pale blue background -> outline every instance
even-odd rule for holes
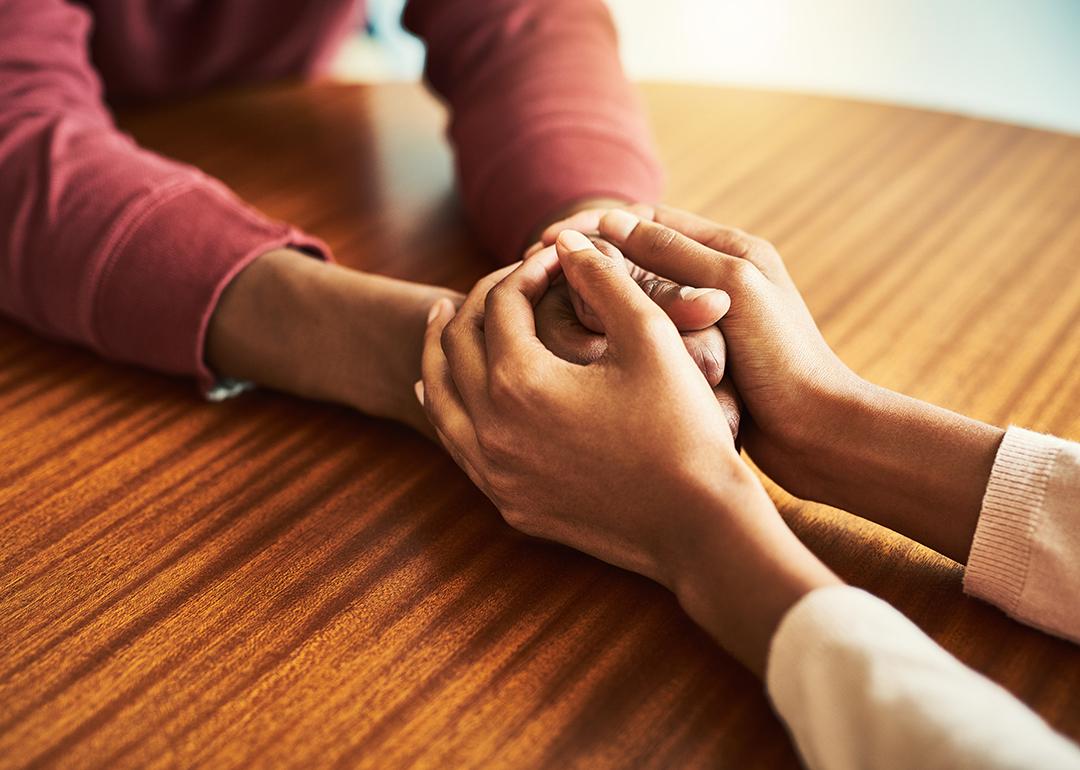
[[[624,63],[631,76],[641,79],[698,81],[835,94],[935,108],[1080,133],[1080,0],[627,0],[608,0],[620,30]],[[402,0],[371,0],[375,38],[355,39],[341,56],[338,72],[353,79],[410,79],[419,76],[423,49],[396,25]]]

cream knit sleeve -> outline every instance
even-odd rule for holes
[[[1020,621],[1080,643],[1080,444],[1011,426],[1007,432],[998,451],[983,502],[964,579],[964,591],[994,604]]]

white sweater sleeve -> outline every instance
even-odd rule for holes
[[[965,574],[964,591],[997,605],[1016,619],[1080,643],[1080,444],[1010,426],[998,451],[984,498]]]
[[[890,769],[894,768],[953,769],[1038,768],[1048,770],[1080,768],[1080,749],[1047,726],[1045,722],[1004,689],[960,663],[890,605],[859,589],[846,586],[817,589],[798,602],[784,617],[772,640],[765,679],[771,700],[792,735],[805,764],[813,770]]]

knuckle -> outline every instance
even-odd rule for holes
[[[772,242],[760,236],[754,236],[753,239],[756,247],[764,252],[776,253],[776,249]]]
[[[752,263],[741,258],[736,261],[732,262],[729,267],[732,279],[737,285],[744,287],[751,285],[759,271]]]
[[[490,289],[485,298],[485,313],[489,314],[494,306],[504,303],[512,299],[512,294],[515,290],[503,283],[499,283]]]
[[[531,536],[536,536],[539,532],[539,528],[533,518],[523,511],[515,507],[509,507],[499,510],[504,521],[512,528],[524,534]]]
[[[477,445],[486,457],[499,456],[502,452],[502,446],[500,433],[496,425],[489,422],[479,421],[475,427],[475,432]]]
[[[711,386],[716,387],[721,381],[724,374],[726,359],[723,343],[718,344],[713,340],[705,340],[700,347],[700,359],[702,372]]]
[[[725,416],[733,438],[738,438],[740,429],[741,418],[741,414],[736,405],[732,403],[725,410]]]
[[[754,251],[757,245],[755,237],[744,231],[739,229],[733,229],[730,234],[729,239],[734,255],[741,257],[746,257]]]
[[[617,268],[621,269],[621,264],[622,260],[617,261],[610,258],[605,255],[598,255],[590,254],[589,258],[581,262],[581,268],[586,275],[596,280],[605,280],[612,276]]]
[[[665,251],[671,248],[677,240],[677,235],[675,231],[669,228],[661,226],[655,226],[648,229],[648,248],[653,251]]]
[[[666,280],[655,278],[644,280],[640,285],[646,295],[654,300],[661,298],[676,285]]]
[[[505,522],[516,529],[525,524],[527,518],[519,509],[512,507],[508,507],[500,510],[501,515]]]
[[[765,238],[744,232],[742,234],[753,251],[760,253],[775,252],[775,248],[771,242]]]
[[[498,362],[491,368],[489,385],[492,398],[498,401],[514,400],[518,385],[516,372],[503,362]]]
[[[594,271],[601,273],[608,273],[613,271],[617,268],[621,269],[624,261],[620,254],[617,258],[595,247],[581,250],[588,253],[589,257],[586,261],[587,266]]]
[[[476,446],[479,447],[486,462],[492,464],[497,464],[503,461],[507,455],[507,448],[502,439],[502,434],[495,425],[487,424],[482,427],[476,426]]]
[[[647,312],[640,318],[640,332],[648,339],[660,344],[669,343],[674,339],[682,339],[673,324],[663,312],[657,308],[655,312]]]
[[[441,335],[440,342],[443,349],[447,354],[452,354],[457,347],[460,340],[462,327],[458,318],[455,318],[443,328]]]
[[[489,386],[492,398],[497,401],[515,405],[528,400],[535,391],[535,386],[533,380],[528,371],[516,363],[504,360],[495,363],[491,368]]]
[[[513,446],[506,428],[497,418],[481,417],[474,422],[474,429],[477,445],[489,465],[494,468],[501,468],[511,462]]]
[[[776,267],[783,265],[783,260],[778,250],[771,242],[763,241],[761,247],[761,256],[764,261],[771,266]]]

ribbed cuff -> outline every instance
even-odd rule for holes
[[[1047,487],[1059,448],[1058,440],[1053,437],[1011,426],[1007,431],[998,450],[984,497],[963,582],[965,592],[994,604],[1010,614],[1016,614],[1022,595],[1030,563],[1032,539],[1037,528]]]
[[[132,219],[111,250],[111,254],[91,293],[90,322],[95,346],[109,357],[172,373],[196,376],[204,394],[210,395],[217,379],[204,362],[205,335],[213,312],[226,286],[249,264],[264,253],[289,246],[328,260],[331,252],[325,244],[284,223],[268,219],[236,198],[228,189],[214,180],[199,176],[151,199]]]

